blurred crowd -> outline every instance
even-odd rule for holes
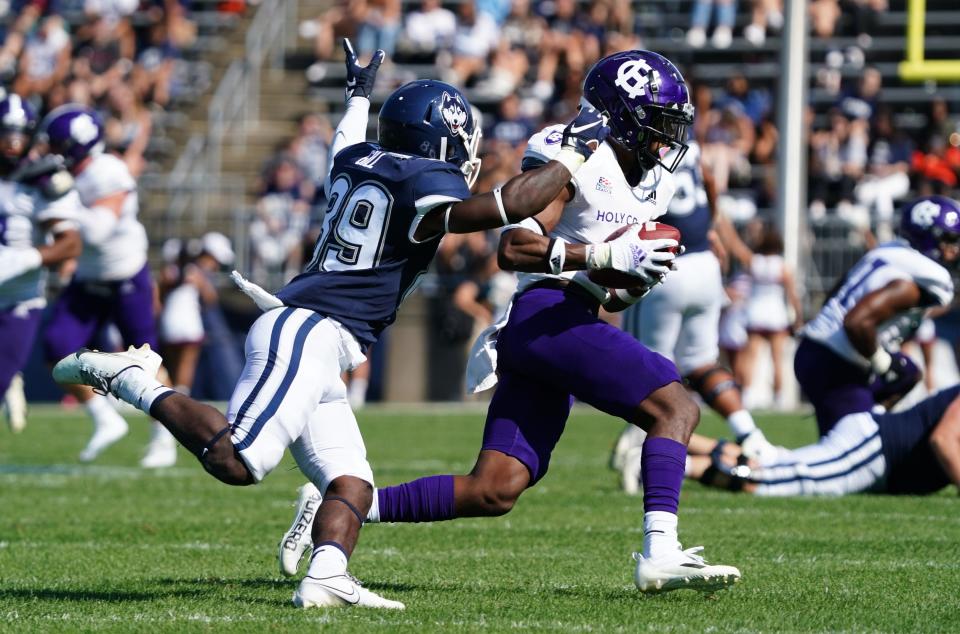
[[[194,83],[187,66],[182,63],[182,54],[195,43],[198,28],[191,18],[192,0],[11,0],[0,3],[0,85],[28,100],[43,114],[64,103],[78,103],[96,108],[105,121],[107,148],[121,155],[135,176],[144,172],[155,116],[179,97],[206,88]],[[221,3],[219,11],[243,11],[245,3]],[[214,6],[206,2],[203,9]]]

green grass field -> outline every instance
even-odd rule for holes
[[[960,630],[960,503],[951,492],[927,498],[757,499],[686,485],[681,505],[681,537],[686,547],[703,544],[709,559],[741,567],[743,582],[711,597],[688,591],[643,597],[633,588],[631,552],[641,545],[642,500],[623,496],[605,462],[619,423],[582,409],[572,417],[547,477],[504,518],[421,525],[365,527],[351,569],[367,586],[406,603],[406,612],[294,610],[289,601],[297,582],[278,576],[274,547],[291,518],[292,502],[301,479],[289,458],[260,487],[231,489],[211,479],[186,452],[176,468],[154,474],[135,467],[148,433],[142,418],[134,421],[133,432],[92,466],[78,466],[74,460],[89,432],[85,417],[37,407],[27,430],[17,437],[0,428],[0,631],[232,631],[463,631],[491,630],[677,632],[778,631],[939,632]],[[468,470],[477,451],[483,416],[475,407],[459,410],[367,410],[360,417],[379,484],[390,484],[421,475]],[[813,422],[796,416],[760,417],[772,440],[795,446],[813,439]],[[701,430],[716,434],[725,431],[715,419],[706,419]]]

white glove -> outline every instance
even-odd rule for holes
[[[256,284],[245,279],[237,270],[231,271],[231,278],[241,291],[253,300],[256,305],[264,312],[280,307],[284,306],[283,302],[273,294],[271,294]]]
[[[4,247],[0,249],[0,284],[4,283],[19,276],[19,275],[38,268],[42,266],[42,257],[39,251],[34,248],[10,247]]]
[[[587,254],[587,269],[612,269],[634,275],[648,283],[657,281],[670,270],[670,264],[676,257],[674,253],[662,249],[667,249],[678,246],[678,241],[670,239],[641,240],[638,233],[631,228],[622,235],[609,242],[588,245]]]

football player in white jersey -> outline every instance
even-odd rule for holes
[[[682,588],[715,590],[736,582],[741,575],[735,567],[709,564],[698,554],[702,548],[682,549],[677,537],[677,513],[688,439],[699,420],[699,408],[686,393],[673,363],[596,316],[601,303],[629,304],[640,298],[626,289],[607,289],[590,280],[587,270],[617,269],[637,276],[631,287],[655,285],[668,272],[676,240],[641,240],[637,225],[664,214],[675,190],[672,173],[685,153],[686,127],[692,122],[693,112],[684,80],[674,65],[660,54],[634,50],[614,54],[599,61],[585,77],[583,110],[597,109],[607,118],[611,133],[542,214],[507,228],[501,236],[498,256],[501,268],[519,272],[519,288],[504,318],[482,334],[471,353],[466,382],[475,392],[497,385],[489,407],[479,458],[468,476],[436,475],[377,490],[367,522],[419,522],[502,515],[510,511],[521,494],[545,476],[554,447],[561,436],[574,398],[647,430],[643,459],[645,487],[643,553],[635,553],[634,583],[642,592],[660,592]],[[559,154],[565,134],[561,126],[552,126],[531,137],[524,159],[526,172],[537,171]],[[281,552],[282,568],[290,573],[307,544],[302,526],[314,500],[308,489],[284,543],[296,546]],[[627,223],[634,225],[615,240],[604,241]]]
[[[31,163],[24,160],[37,124],[37,117],[32,107],[15,93],[0,101],[0,395],[5,394],[16,376],[26,364],[40,324],[42,310],[46,304],[45,293],[46,268],[54,267],[81,254],[82,244],[76,220],[79,201],[70,177],[58,164],[48,161]],[[25,422],[25,411],[12,409],[8,401],[8,415],[12,430],[21,431]]]
[[[724,299],[724,292],[719,261],[712,251],[710,235],[716,216],[715,198],[711,182],[701,170],[699,145],[691,139],[688,150],[674,175],[676,192],[662,221],[680,230],[685,250],[675,261],[675,270],[641,302],[624,311],[623,328],[648,347],[674,361],[688,386],[700,394],[703,400],[726,419],[733,433],[748,456],[775,451],[757,427],[750,413],[743,406],[739,387],[730,371],[719,365],[719,321]],[[644,432],[638,427],[628,424],[616,443],[610,465],[622,472],[622,487],[629,494],[638,494]]]
[[[147,261],[147,238],[145,229],[137,218],[139,206],[136,182],[122,159],[103,151],[103,124],[93,109],[69,103],[52,111],[42,121],[38,134],[39,140],[46,143],[48,153],[62,158],[73,177],[82,208],[80,218],[84,246],[73,279],[56,303],[44,336],[46,359],[53,362],[91,342],[99,329],[109,323],[117,325],[125,345],[157,344],[154,310],[154,288]],[[127,423],[106,398],[85,387],[71,385],[68,389],[84,404],[94,423],[94,434],[79,456],[81,461],[90,461],[128,432]],[[152,439],[141,462],[142,466],[151,468],[171,466],[176,462],[176,442],[166,429],[154,422]]]
[[[899,344],[913,335],[929,308],[948,306],[955,296],[952,276],[947,267],[954,268],[960,257],[960,204],[944,196],[927,196],[904,206],[900,226],[901,239],[885,243],[870,251],[847,273],[815,318],[802,329],[794,364],[797,380],[815,408],[820,434],[826,435],[839,420],[848,414],[872,410],[876,404],[890,407],[912,389],[921,378],[921,372],[913,362],[899,351]]]

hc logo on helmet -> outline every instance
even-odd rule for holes
[[[941,210],[940,205],[928,200],[921,202],[914,206],[911,212],[911,221],[918,226],[926,228],[932,226]]]
[[[442,92],[441,111],[442,117],[447,126],[453,134],[458,135],[460,134],[467,121],[467,115],[465,107],[457,96],[452,96],[446,92]]]
[[[615,85],[624,91],[630,99],[635,99],[644,95],[648,87],[651,92],[657,92],[659,88],[660,77],[658,71],[652,70],[645,60],[639,59],[627,61],[618,68]]]

